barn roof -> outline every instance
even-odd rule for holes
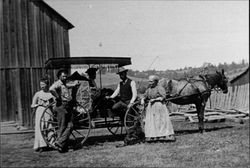
[[[31,0],[36,4],[37,4],[46,10],[48,10],[51,14],[55,16],[69,28],[67,29],[71,29],[75,27],[65,18],[54,9],[50,6],[43,0]]]
[[[249,65],[244,71],[237,76],[233,78],[230,82],[231,83],[235,82],[237,80],[242,76],[248,72],[249,70]]]

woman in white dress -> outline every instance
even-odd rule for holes
[[[48,104],[54,99],[53,95],[49,92],[49,83],[48,79],[44,78],[43,77],[40,81],[40,86],[41,90],[35,93],[34,98],[33,96],[31,108],[33,108],[34,111],[35,109],[35,136],[33,149],[36,151],[41,152],[47,147],[47,145],[43,138],[41,134],[40,127],[40,120],[45,109]],[[46,117],[45,115],[45,118],[49,119],[50,115],[48,113]],[[50,110],[49,112],[51,112]]]
[[[160,140],[161,141],[175,141],[174,132],[172,124],[169,115],[169,111],[164,102],[166,95],[165,89],[162,86],[158,85],[159,77],[155,75],[151,75],[150,77],[149,75],[149,87],[146,91],[142,99],[141,100],[141,104],[144,104],[146,99],[148,101],[148,105],[146,109],[145,126],[145,134],[146,140],[147,142]]]

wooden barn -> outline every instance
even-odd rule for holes
[[[249,83],[249,68],[250,67],[246,68],[246,70],[242,72],[242,73],[235,77],[230,81],[231,86],[237,86],[244,85],[248,83]]]
[[[45,74],[43,67],[46,60],[57,57],[70,57],[69,35],[68,31],[74,27],[73,25],[57,12],[42,0],[0,0],[0,20],[1,42],[0,78],[1,76],[0,84],[1,92],[0,90],[1,100],[0,108],[1,114],[1,121],[18,121],[19,125],[27,126],[31,126],[31,110],[30,106],[34,93],[39,90],[39,79]],[[51,73],[51,82],[55,76]]]

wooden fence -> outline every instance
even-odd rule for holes
[[[214,92],[212,93],[210,98],[211,102],[211,108],[228,109],[234,109],[242,111],[249,111],[249,82],[248,84],[237,86],[233,86],[228,88],[228,92],[229,93],[225,94]],[[207,107],[210,108],[210,103],[208,100]]]

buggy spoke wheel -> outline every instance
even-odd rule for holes
[[[136,118],[137,116],[138,115],[133,115],[129,113],[128,114],[129,117],[133,117]],[[137,114],[136,112],[135,114]]]
[[[47,121],[43,119],[41,121],[48,124],[58,124],[58,122],[48,121]]]
[[[73,139],[77,141],[79,141],[86,136],[85,135],[83,135],[83,133],[81,133],[82,132],[81,130],[78,131],[78,130],[73,130],[71,134]],[[80,131],[81,131],[81,132]]]
[[[73,132],[71,134],[74,139],[75,141],[76,139],[76,137]]]
[[[87,139],[89,135],[91,128],[91,120],[89,112],[82,106],[79,104],[78,104],[73,118],[73,129],[71,134],[70,139],[74,139],[72,140],[77,141],[73,144],[79,144],[83,145],[84,143]]]
[[[47,144],[49,146],[53,148],[55,147],[54,144],[55,140],[56,141],[58,133],[57,134],[58,128],[58,123],[56,114],[55,114],[52,109],[53,105],[54,104],[50,104],[49,106],[45,108],[41,117],[40,122],[40,128],[41,134],[44,140]]]
[[[110,119],[105,118],[105,122],[108,130],[112,135],[122,135],[123,131],[123,126],[125,126],[121,123],[123,123],[120,119],[119,117],[115,117],[113,118],[108,118]]]
[[[53,131],[58,129],[58,126],[55,127],[47,128],[42,129],[44,130],[42,131],[52,131],[53,129]]]
[[[49,142],[52,141],[52,140],[57,138],[57,134],[53,133],[50,134],[49,133],[47,138]]]
[[[142,123],[142,115],[141,115],[144,109],[143,109],[139,103],[140,102],[137,102],[126,111],[124,122],[125,127],[126,131],[127,131],[134,126],[136,122],[138,122]]]
[[[77,130],[73,130],[72,134],[74,132],[75,132],[82,137],[86,137],[84,135]],[[74,136],[76,137],[75,134]]]

